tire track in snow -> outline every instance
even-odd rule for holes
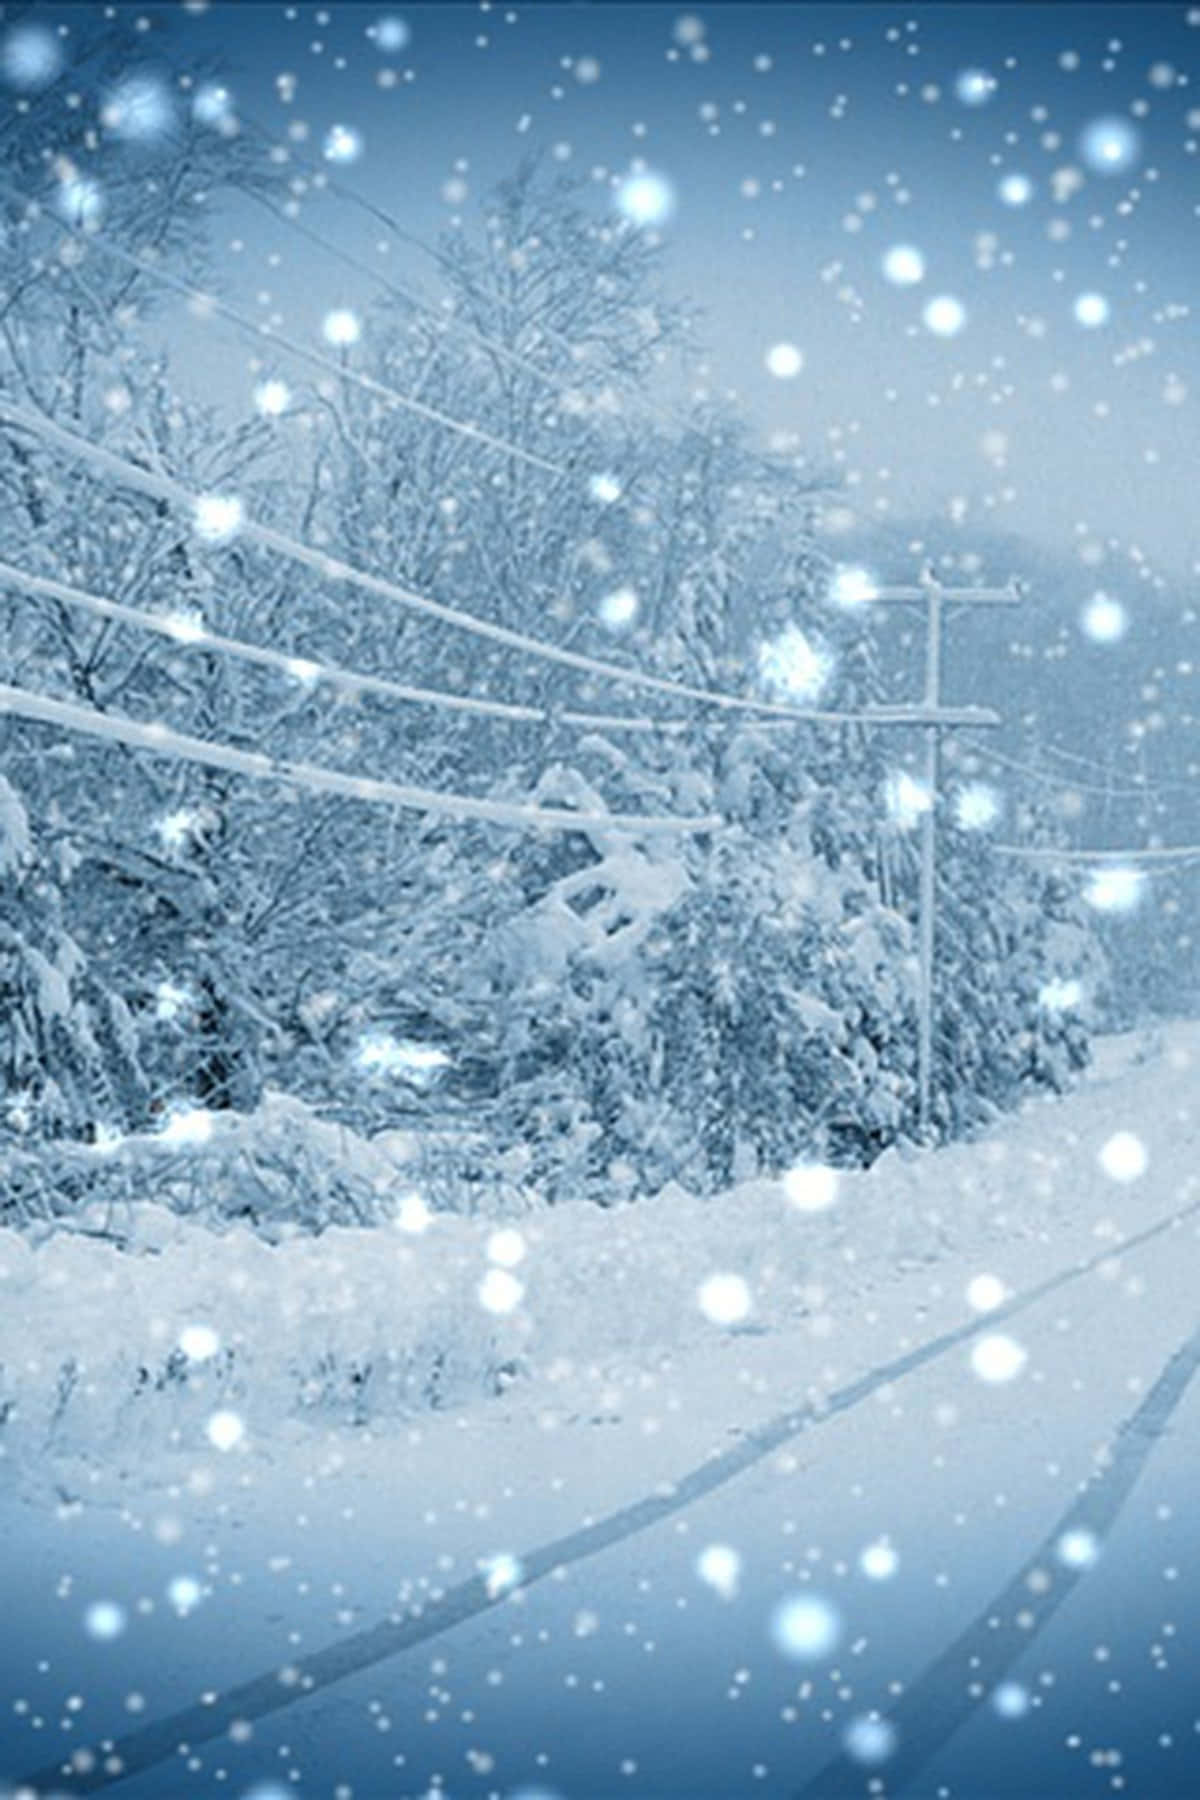
[[[1086,1531],[1102,1543],[1115,1522],[1200,1365],[1200,1328],[1174,1352],[1136,1410],[1119,1426],[1107,1463],[1092,1474],[1081,1492],[1019,1571],[884,1716],[897,1734],[897,1750],[883,1762],[866,1767],[843,1753],[830,1761],[797,1794],[794,1800],[848,1800],[871,1791],[870,1783],[880,1780],[889,1796],[903,1794],[962,1725],[986,1703],[986,1696],[1029,1648],[1089,1569],[1062,1563],[1056,1547],[1067,1532]],[[1018,1615],[1033,1616],[1033,1624],[1018,1624]],[[970,1692],[975,1683],[986,1693]]]
[[[57,1763],[21,1778],[3,1794],[6,1800],[35,1800],[35,1796],[84,1795],[108,1790],[177,1756],[182,1743],[192,1748],[226,1735],[234,1722],[253,1722],[283,1710],[355,1674],[423,1644],[502,1605],[508,1597],[656,1525],[726,1485],[794,1437],[856,1407],[880,1389],[921,1368],[1119,1256],[1147,1244],[1200,1213],[1198,1199],[1149,1226],[1054,1274],[984,1315],[969,1320],[862,1375],[819,1402],[806,1403],[745,1432],[736,1445],[714,1455],[692,1472],[603,1518],[553,1540],[516,1559],[515,1578],[501,1589],[485,1573],[472,1577],[440,1595],[279,1668],[274,1669],[123,1736],[104,1751],[92,1751],[90,1768]]]

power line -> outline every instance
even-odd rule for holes
[[[35,599],[44,598],[160,636],[180,649],[224,656],[258,666],[275,669],[295,681],[328,686],[353,696],[369,691],[406,703],[434,706],[516,723],[559,724],[589,731],[608,730],[676,734],[694,730],[696,721],[595,713],[587,711],[549,709],[397,683],[391,679],[224,636],[212,630],[196,615],[163,613],[135,607],[30,571],[0,559],[0,584]],[[858,722],[885,724],[908,723],[907,709],[897,708],[875,714],[828,712],[796,714],[798,720],[834,725]]]
[[[858,714],[823,714],[686,685],[565,649],[467,613],[385,578],[365,571],[249,518],[238,523],[236,536],[312,569],[325,580],[340,581],[480,638],[599,678],[740,714],[790,719],[794,723],[843,723],[984,725],[996,722],[994,714],[979,708],[880,707]],[[194,511],[199,497],[167,476],[146,470],[35,412],[0,398],[0,416],[59,447],[77,460],[92,464],[122,485]]]
[[[1073,779],[1041,770],[999,751],[980,744],[970,738],[961,738],[959,743],[973,753],[1018,772],[1039,783],[1067,792],[1083,792],[1106,798],[1149,798],[1160,792],[1174,791],[1174,784],[1122,788],[1106,786]],[[1179,791],[1195,791],[1186,784],[1178,784]],[[1102,772],[1099,765],[1084,763],[1096,772]],[[1085,762],[1084,758],[1072,759]]]
[[[379,382],[246,317],[221,300],[123,249],[98,230],[83,230],[69,221],[55,220],[60,227],[85,242],[95,242],[107,254],[149,278],[158,281],[248,331],[396,405],[413,410],[440,425],[557,474],[568,474],[565,468]],[[968,742],[969,749],[1046,785],[1088,792],[1108,798],[1141,798],[1161,792],[1192,790],[1189,783],[1148,784],[1124,789],[1063,780],[987,747]],[[298,220],[291,220],[262,195],[253,194],[267,209],[323,248],[398,295],[443,327],[447,324],[434,309],[357,258],[317,234]],[[561,392],[562,383],[513,351],[458,321],[452,321],[481,347],[504,357]],[[343,686],[375,687],[406,699],[433,697],[429,691],[405,690],[395,684],[381,684],[381,677],[362,677],[354,681],[344,672],[323,668],[321,678]],[[494,711],[495,716],[545,718],[537,710],[503,708],[443,694],[440,701],[468,710]],[[342,185],[327,181],[325,186],[366,206],[398,232],[440,260],[438,253]],[[611,728],[637,730],[669,729],[675,722],[596,718]],[[38,211],[42,204],[0,177],[0,188],[14,199]],[[1099,766],[1083,757],[1047,745],[1047,749],[1098,773]],[[921,591],[914,588],[912,595],[897,589],[897,597],[916,597]],[[588,715],[575,715],[569,722],[582,722]],[[223,647],[211,636],[209,648]],[[321,174],[318,165],[301,163]],[[262,652],[259,659],[266,660],[270,653]]]
[[[1122,865],[1134,862],[1151,861],[1200,860],[1200,844],[1168,847],[1132,848],[1112,850],[1058,849],[1040,846],[1027,846],[994,844],[990,847],[997,854],[1029,859],[1079,863],[1107,863]]]
[[[313,185],[318,193],[327,192],[353,205],[382,225],[399,240],[412,245],[450,275],[459,277],[461,273],[444,253],[402,225],[383,208],[333,176],[319,164],[297,153],[293,146],[277,139],[259,122],[245,118],[270,151],[283,151],[290,163],[315,178]],[[524,357],[460,321],[454,321],[455,327],[515,363],[540,380],[562,391],[567,385]],[[650,401],[649,412],[674,429],[685,430],[712,444],[713,440],[690,421],[686,415],[663,403]],[[435,310],[371,267],[353,258],[351,265],[437,319]],[[580,361],[579,346],[549,326],[541,323],[536,329],[549,342],[561,349],[574,365]],[[284,213],[283,218],[340,259],[350,261],[351,257]],[[504,305],[502,296],[481,283],[475,290],[496,307]],[[256,193],[251,196],[278,214],[274,205]]]
[[[382,207],[329,173],[325,167],[298,152],[293,145],[281,143],[261,122],[243,116],[244,122],[250,125],[270,152],[282,152],[289,163],[313,177],[316,191],[330,193],[354,206],[381,225],[399,240],[410,244],[448,273],[457,276],[460,272],[442,251],[399,223],[397,219]],[[578,360],[578,347],[546,327],[540,327],[550,341],[559,343],[573,362]],[[498,305],[502,304],[501,297],[487,287],[480,287],[480,295]],[[375,277],[386,286],[391,284],[380,272]]]
[[[558,394],[565,393],[569,384],[498,340],[488,336],[454,315],[442,312],[415,292],[358,257],[275,204],[268,196],[254,189],[247,189],[248,196],[291,230],[404,302],[415,311],[424,315],[442,331],[453,331],[473,342],[478,348],[516,367]]]
[[[279,671],[300,682],[320,683],[348,693],[373,692],[401,701],[438,706],[520,722],[547,722],[551,716],[541,709],[400,684],[381,676],[346,669],[219,635],[189,615],[171,615],[135,608],[43,576],[32,574],[0,559],[0,583],[36,598],[49,598],[92,614],[156,633],[182,648],[222,655]]]
[[[26,570],[0,559],[0,583],[33,598],[45,598],[159,635],[181,649],[221,655],[279,671],[297,682],[325,685],[354,696],[366,691],[405,702],[439,707],[512,722],[551,725],[561,723],[590,730],[611,730],[680,732],[692,729],[692,722],[542,708],[402,684],[376,674],[341,667],[297,654],[275,650],[218,634],[193,615],[161,613],[137,608]]]
[[[534,829],[573,831],[595,829],[692,835],[713,832],[723,826],[720,816],[677,817],[578,812],[477,798],[349,774],[308,763],[288,761],[179,733],[160,723],[145,723],[6,685],[0,685],[0,712],[163,755],[293,787],[426,813]]]
[[[325,167],[300,153],[293,144],[284,144],[261,122],[241,113],[239,121],[250,126],[270,152],[282,152],[287,162],[317,178],[318,190],[334,193],[373,218],[400,239],[409,243],[443,267],[448,267],[448,259],[436,248],[402,226],[382,208],[329,173]]]
[[[408,410],[441,427],[557,476],[570,473],[563,465],[497,437],[485,429],[459,419],[293,339],[249,317],[216,296],[199,289],[170,272],[127,251],[98,230],[84,229],[69,221],[56,219],[54,223],[84,243],[97,245],[102,253],[176,292],[207,311],[219,315],[261,342],[268,342],[397,408]],[[0,190],[16,201],[40,212],[43,204],[0,177]]]
[[[1054,744],[1047,743],[1044,747],[1046,754],[1057,756],[1076,764],[1090,769],[1096,773],[1105,773],[1104,765],[1099,763],[1093,758],[1088,758]],[[1166,792],[1196,792],[1196,781],[1160,782],[1148,783],[1144,791],[1151,793]]]

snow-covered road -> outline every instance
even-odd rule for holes
[[[399,1423],[322,1431],[292,1419],[236,1456],[149,1453],[144,1464],[70,1465],[71,1499],[56,1515],[28,1462],[5,1502],[4,1618],[22,1622],[0,1645],[4,1772],[25,1776],[106,1738],[128,1738],[124,1780],[98,1759],[60,1787],[140,1798],[253,1790],[342,1797],[548,1793],[584,1800],[907,1793],[967,1800],[1121,1792],[1161,1800],[1200,1792],[1200,1562],[1191,1506],[1200,1436],[1200,1384],[1190,1382],[1197,1317],[1197,1179],[1192,1094],[1200,1032],[1181,1028],[1147,1062],[1115,1068],[1063,1103],[1035,1106],[982,1143],[891,1170],[895,1204],[942,1212],[970,1199],[972,1231],[939,1233],[936,1254],[833,1290],[839,1302],[761,1331],[718,1332],[586,1361],[587,1319],[569,1378],[551,1361],[495,1401]],[[1007,1314],[971,1311],[964,1292],[981,1275],[995,1276],[1016,1299]],[[87,1636],[80,1623],[96,1599],[121,1605],[128,1623],[111,1641]],[[1118,1133],[1133,1134],[1148,1160],[1137,1165],[1102,1153]],[[197,1582],[196,1604],[163,1602],[183,1573]]]

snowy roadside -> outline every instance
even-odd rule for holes
[[[511,1225],[402,1207],[393,1226],[331,1230],[270,1245],[239,1224],[221,1232],[158,1207],[139,1208],[133,1253],[95,1238],[61,1233],[34,1247],[14,1231],[0,1232],[0,1468],[28,1492],[67,1468],[144,1469],[161,1453],[210,1454],[235,1436],[244,1455],[295,1429],[396,1428],[416,1417],[482,1407],[495,1417],[600,1415],[641,1370],[689,1359],[717,1385],[735,1346],[742,1405],[759,1361],[774,1362],[783,1333],[797,1397],[906,1344],[966,1317],[965,1281],[986,1272],[1014,1291],[1168,1212],[1195,1193],[1193,1090],[1200,1026],[1171,1026],[1154,1047],[1134,1036],[1105,1044],[1094,1078],[1062,1101],[1035,1100],[980,1141],[908,1158],[890,1152],[869,1171],[840,1174],[829,1205],[814,1212],[805,1203],[831,1198],[820,1183],[750,1182],[707,1202],[676,1189],[608,1212],[583,1203],[525,1216]],[[1145,1173],[1127,1160],[1097,1160],[1117,1133],[1130,1133],[1145,1150]]]
[[[907,1680],[974,1614],[1053,1520],[1194,1314],[1188,1268],[1197,1220],[1122,1257],[1119,1241],[1200,1200],[1192,1093],[1200,1026],[1174,1027],[1148,1058],[1137,1040],[1111,1046],[1095,1079],[1061,1102],[1037,1101],[981,1141],[843,1178],[827,1212],[800,1213],[773,1184],[751,1184],[707,1205],[677,1193],[608,1214],[580,1206],[520,1220],[526,1255],[509,1270],[488,1255],[496,1223],[440,1218],[423,1231],[344,1231],[268,1245],[241,1228],[223,1235],[154,1209],[157,1253],[133,1256],[89,1238],[0,1250],[12,1299],[0,1315],[5,1392],[24,1375],[27,1395],[1,1433],[0,1521],[15,1546],[0,1599],[30,1630],[4,1651],[12,1692],[25,1694],[36,1657],[39,1686],[88,1695],[90,1732],[125,1725],[129,1691],[157,1722],[194,1709],[197,1695],[270,1678],[305,1654],[373,1631],[390,1606],[424,1619],[440,1638],[439,1609],[465,1577],[507,1578],[541,1547],[585,1541],[589,1523],[633,1509],[598,1574],[591,1563],[508,1597],[515,1611],[467,1622],[451,1648],[456,1686],[473,1697],[460,1727],[428,1711],[430,1767],[448,1766],[440,1731],[464,1736],[451,1761],[522,1735],[565,1761],[570,1744],[548,1717],[541,1645],[595,1640],[623,1739],[662,1737],[656,1702],[624,1637],[645,1593],[646,1636],[703,1665],[713,1694],[759,1654],[764,1622],[793,1570],[795,1520],[826,1558],[826,1583],[883,1530],[905,1550],[904,1618],[871,1630],[891,1676]],[[335,1791],[349,1741],[375,1743],[381,1699],[415,1740],[419,1663],[317,1693],[239,1749],[205,1740],[187,1765],[201,1781],[239,1756],[249,1783],[278,1729],[309,1791]],[[741,1544],[747,1567],[738,1645],[694,1629],[660,1594],[695,1595],[697,1546]],[[410,1354],[421,1330],[428,1356],[454,1331],[459,1364],[439,1403],[372,1375],[350,1390],[336,1352]],[[905,1354],[974,1319],[1028,1356],[1023,1380],[988,1382],[963,1337],[928,1358]],[[1086,1262],[1089,1271],[1002,1324],[971,1308],[966,1287],[983,1274],[1018,1296]],[[712,1275],[742,1276],[754,1305],[740,1325],[705,1318],[696,1289]],[[735,1486],[692,1504],[689,1477],[725,1448],[745,1472]],[[507,1316],[488,1313],[477,1293],[489,1265],[525,1283],[523,1303]],[[203,1359],[176,1353],[168,1379],[140,1380],[139,1367],[164,1366],[186,1329],[220,1334],[224,1348]],[[477,1722],[503,1640],[530,1653],[509,1659],[491,1739]],[[45,1710],[19,1729],[13,1768],[46,1763]],[[823,1416],[820,1433],[763,1433],[755,1429],[809,1403]],[[96,1605],[128,1622],[120,1659],[86,1625]],[[516,1377],[490,1386],[485,1372],[508,1345],[521,1362]],[[126,1785],[132,1800],[159,1800],[159,1764]],[[646,1532],[644,1502],[663,1493],[681,1510]],[[223,1452],[207,1428],[231,1413],[245,1434]],[[930,1532],[930,1518],[975,1521],[971,1532]],[[755,1755],[779,1722],[755,1715]],[[446,1650],[439,1641],[428,1666],[440,1691]],[[302,1390],[315,1367],[328,1384],[316,1398]],[[562,1792],[603,1791],[561,1776]],[[382,1776],[363,1793],[396,1791]]]

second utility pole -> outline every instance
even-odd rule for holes
[[[917,586],[873,586],[861,596],[866,603],[924,604],[926,609],[926,653],[923,709],[935,716],[921,726],[925,733],[925,785],[921,819],[918,931],[918,1120],[923,1133],[931,1121],[934,1010],[934,970],[936,895],[936,814],[941,730],[950,718],[940,704],[942,625],[943,605],[1010,605],[1019,603],[1023,591],[1014,580],[1002,588],[944,588],[928,564],[921,572]]]
[[[923,1132],[930,1121],[932,1071],[935,890],[936,806],[939,776],[940,727],[932,722],[925,729],[925,790],[921,826],[919,897],[918,1121]],[[924,705],[936,709],[940,700],[942,589],[929,567],[922,571],[920,582],[926,593],[926,657]]]

